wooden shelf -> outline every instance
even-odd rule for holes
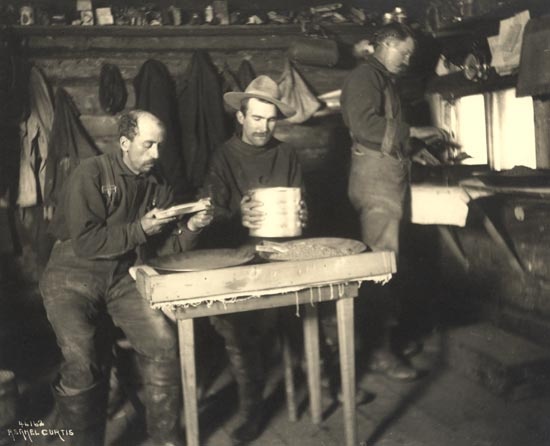
[[[292,42],[303,36],[299,25],[203,25],[197,26],[187,25],[185,26],[17,26],[9,28],[22,39],[31,56],[43,56],[49,54],[68,54],[72,52],[101,53],[117,51],[138,51],[175,52],[200,50],[215,51],[264,50],[286,50]],[[327,34],[334,36],[339,42],[349,45],[354,44],[368,32],[368,27],[353,24],[326,25]]]
[[[464,96],[490,92],[515,87],[517,82],[517,75],[500,76],[493,71],[487,80],[477,81],[478,82],[471,81],[465,78],[462,72],[458,72],[443,76],[434,76],[428,83],[426,93],[438,93],[447,98],[458,98]]]
[[[12,29],[20,36],[114,36],[136,36],[140,37],[149,36],[154,37],[177,36],[228,36],[285,35],[302,35],[300,26],[295,24],[287,25],[193,25],[171,26],[81,26],[77,25],[27,26],[18,25],[9,27],[4,25],[0,29]],[[335,34],[364,33],[368,28],[364,26],[351,23],[343,24],[323,24],[323,28]]]

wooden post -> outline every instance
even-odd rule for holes
[[[180,355],[183,394],[186,429],[186,442],[187,446],[199,446],[199,432],[196,375],[195,351],[194,334],[194,326],[193,319],[187,319],[185,320],[178,320],[178,331]]]
[[[283,325],[280,323],[280,337],[282,350],[284,369],[284,374],[286,398],[288,415],[290,422],[297,422],[297,409],[295,392],[293,368],[293,364],[289,338],[288,333]]]
[[[441,238],[446,245],[465,271],[469,271],[470,265],[468,260],[462,249],[457,242],[456,237],[453,233],[451,228],[446,225],[436,225],[438,230]]]
[[[306,304],[302,307],[305,312],[303,325],[304,335],[304,347],[307,365],[307,376],[311,417],[314,424],[319,424],[321,421],[321,393],[320,370],[319,338],[318,317],[318,311],[316,305]]]
[[[344,422],[346,446],[357,446],[357,435],[355,405],[355,362],[354,339],[354,302],[353,298],[343,297],[336,302],[338,330],[339,351],[341,375],[342,387]]]
[[[535,128],[536,146],[536,168],[550,168],[550,100],[548,99],[543,99],[533,98]]]

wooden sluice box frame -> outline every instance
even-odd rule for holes
[[[210,270],[161,274],[149,267],[137,267],[136,278],[138,292],[156,308],[170,308],[177,321],[187,441],[187,446],[199,446],[199,439],[194,332],[193,318],[272,308],[303,305],[304,350],[306,355],[311,422],[320,423],[322,415],[321,400],[318,314],[316,302],[334,301],[336,306],[345,434],[345,446],[357,446],[357,437],[355,411],[355,373],[353,300],[358,294],[360,283],[367,280],[385,282],[397,271],[394,252],[371,252],[352,255],[310,260],[279,262],[247,265]],[[296,420],[297,416],[289,340],[282,329],[282,344],[288,412],[290,420]]]

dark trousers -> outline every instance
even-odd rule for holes
[[[223,338],[233,374],[237,383],[239,396],[239,406],[243,415],[249,416],[260,406],[262,399],[262,393],[265,380],[264,355],[262,350],[263,340],[266,334],[275,328],[280,312],[273,310],[262,310],[238,313],[212,317],[211,322],[215,329]]]
[[[178,358],[176,330],[160,311],[151,308],[148,302],[139,295],[135,283],[127,272],[127,266],[111,260],[88,260],[76,256],[69,241],[57,242],[53,249],[51,257],[40,283],[40,287],[48,318],[55,332],[58,344],[63,354],[63,361],[60,371],[62,387],[83,391],[99,382],[102,378],[103,365],[97,343],[101,333],[98,333],[98,322],[102,313],[108,313],[116,326],[120,327],[138,354],[152,361],[164,362]],[[179,384],[176,378],[174,384]]]
[[[395,252],[397,258],[399,251],[399,233],[409,189],[409,181],[410,161],[397,159],[377,151],[366,149],[356,149],[352,151],[352,156],[348,188],[348,195],[352,204],[359,214],[363,241],[374,251],[389,250]]]
[[[399,264],[401,225],[409,192],[410,161],[398,159],[357,145],[352,148],[352,156],[348,189],[348,195],[353,206],[359,214],[363,242],[373,251],[393,251]],[[369,330],[369,343],[373,348],[381,347],[385,349],[389,347],[389,332],[397,323],[399,308],[399,296],[393,279],[387,286],[362,286],[366,295],[364,308],[357,308],[358,327],[365,325]]]

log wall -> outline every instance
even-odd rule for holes
[[[299,26],[292,25],[270,26],[93,27],[50,26],[14,27],[14,31],[22,40],[22,50],[31,62],[41,69],[54,89],[64,87],[73,98],[81,114],[81,120],[99,148],[106,153],[118,149],[117,116],[110,116],[101,109],[99,102],[99,77],[102,64],[106,62],[118,65],[125,80],[128,93],[127,109],[133,108],[135,101],[133,80],[146,59],[154,58],[165,64],[175,81],[179,92],[194,50],[201,49],[208,52],[214,64],[221,70],[226,62],[232,70],[237,70],[243,59],[249,60],[257,74],[267,74],[277,79],[283,71],[288,45],[302,36]],[[356,219],[347,203],[345,159],[349,151],[348,136],[338,114],[313,120],[302,125],[278,127],[277,138],[291,142],[296,146],[306,173],[310,214],[309,235],[351,236]],[[20,259],[22,277],[26,280],[36,281],[48,257],[51,241],[45,234],[46,225],[42,220],[42,208],[28,210],[37,217],[17,224],[13,250]],[[317,94],[340,88],[342,81],[350,69],[343,66],[333,68],[296,65],[299,71]],[[329,29],[344,49],[367,35],[367,29],[356,25],[333,25]],[[0,229],[6,230],[0,220]]]
[[[198,49],[207,51],[216,66],[221,70],[226,62],[235,72],[242,60],[249,60],[257,74],[266,74],[276,79],[282,74],[288,46],[301,36],[299,27],[294,25],[276,26],[229,26],[137,27],[17,27],[16,31],[23,39],[29,59],[42,70],[54,88],[63,87],[72,95],[82,115],[81,119],[100,149],[104,151],[113,150],[117,147],[116,136],[116,117],[106,115],[99,106],[98,90],[100,69],[103,63],[117,64],[127,84],[128,97],[127,109],[134,107],[135,98],[132,81],[145,61],[151,58],[159,60],[165,64],[176,82],[178,91],[193,52]],[[289,129],[280,129],[280,135],[298,143],[309,169],[311,163],[318,164],[318,159],[309,160],[311,154],[315,159],[330,151],[331,135],[327,132],[325,123],[309,124]],[[305,66],[297,65],[299,70],[315,92],[319,94],[339,88],[349,69]],[[368,32],[364,27],[353,25],[335,25],[329,30],[336,35],[343,48],[349,47]]]

